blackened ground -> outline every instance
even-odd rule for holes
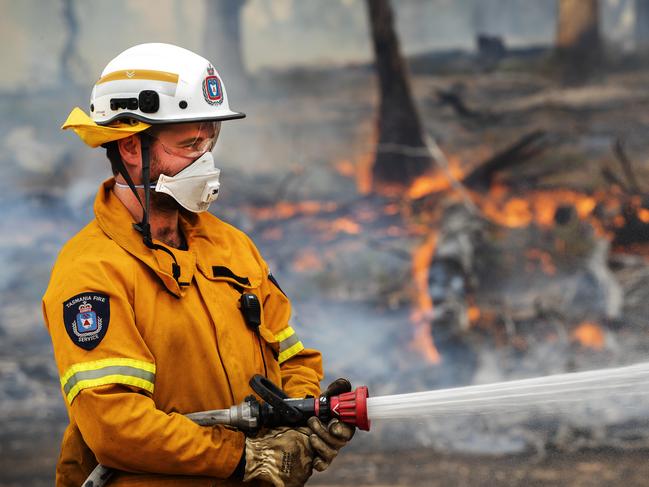
[[[0,432],[0,487],[17,487],[21,486],[40,487],[50,487],[54,485],[55,464],[58,457],[60,442],[65,425],[60,421],[35,422],[31,424],[11,424],[3,423],[3,428]]]
[[[608,486],[645,486],[649,484],[649,451],[623,451],[607,449],[582,451],[577,453],[549,452],[542,458],[523,456],[494,457],[440,454],[433,451],[420,449],[412,451],[373,453],[342,452],[329,471],[315,475],[309,485],[328,486],[422,486],[430,487],[445,486],[585,486],[591,487]]]
[[[649,450],[637,450],[628,451],[613,449],[584,450],[576,453],[571,453],[548,450],[542,457],[525,455],[495,456],[455,454],[443,454],[427,449],[415,449],[372,453],[343,451],[327,472],[314,474],[308,485],[325,487],[362,486],[424,486],[428,487],[445,486],[578,486],[598,487],[611,486],[645,486],[649,484]],[[36,434],[13,436],[0,432],[0,487],[48,487],[53,485],[55,464],[62,430],[58,428],[48,428],[41,424]]]

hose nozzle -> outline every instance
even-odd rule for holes
[[[370,422],[367,412],[367,406],[368,390],[367,386],[359,386],[353,391],[341,394],[337,396],[332,396],[329,400],[329,407],[333,416],[346,423],[354,425],[362,430],[370,431]]]

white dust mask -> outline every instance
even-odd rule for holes
[[[220,169],[215,168],[212,153],[208,151],[199,158],[174,176],[160,175],[154,191],[169,194],[182,206],[188,210],[197,213],[207,211],[211,203],[217,199],[220,185],[219,179]]]

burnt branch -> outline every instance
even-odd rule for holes
[[[602,175],[606,181],[610,184],[619,186],[625,193],[629,194],[629,189],[625,183],[608,167],[604,167],[601,172]]]
[[[630,190],[636,194],[640,194],[641,192],[630,160],[625,151],[622,138],[617,137],[613,145],[613,151],[617,159],[621,166]]]
[[[442,105],[448,105],[453,109],[458,116],[466,118],[479,118],[483,115],[467,107],[460,94],[455,91],[449,90],[442,90],[440,89],[435,92],[438,102]]]
[[[480,165],[470,173],[463,180],[463,184],[471,189],[480,190],[484,190],[488,189],[495,175],[499,172],[528,161],[538,156],[547,149],[549,142],[544,131],[537,130],[525,135],[502,151],[499,152]]]

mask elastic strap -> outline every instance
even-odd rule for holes
[[[122,188],[129,188],[131,187],[127,184],[123,184],[118,182],[115,182],[115,186]],[[144,187],[144,185],[134,185],[134,188],[141,189],[145,188]],[[151,183],[150,186],[151,189],[155,189],[156,186],[157,188],[157,183]]]
[[[136,188],[144,186],[135,185],[122,160],[121,157],[117,157],[115,161],[117,168],[119,174],[122,175],[128,186],[136,197],[144,212],[145,209],[141,199],[136,189]],[[116,182],[117,186],[123,187],[124,185]]]

